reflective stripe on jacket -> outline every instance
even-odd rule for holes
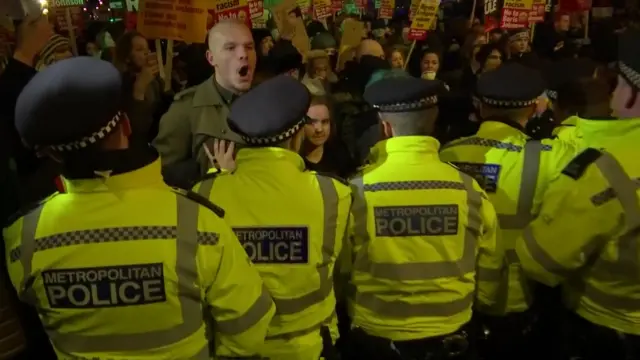
[[[322,350],[321,326],[330,326],[336,339],[337,333],[335,321],[335,298],[333,288],[333,272],[336,260],[341,250],[351,204],[350,188],[331,177],[304,171],[304,162],[298,154],[288,150],[275,148],[248,148],[240,150],[236,159],[237,169],[232,173],[224,173],[203,182],[196,187],[197,191],[225,209],[225,220],[230,224],[264,280],[276,304],[276,315],[270,327],[265,346],[261,352],[262,356],[284,360],[297,360],[318,359]]]
[[[576,149],[558,140],[546,140],[538,141],[530,140],[517,126],[497,121],[484,121],[475,136],[452,142],[443,148],[440,155],[443,160],[451,162],[480,182],[487,193],[497,212],[500,227],[499,246],[505,249],[504,262],[509,271],[495,272],[484,271],[485,280],[499,283],[499,300],[491,307],[479,306],[479,311],[495,315],[524,311],[532,304],[533,299],[529,282],[524,278],[515,251],[515,240],[522,231],[536,216],[545,190],[550,182],[557,177],[562,169],[576,155]]]
[[[160,162],[156,161],[142,169],[101,179],[66,181],[66,192],[54,196],[5,229],[8,267],[12,283],[23,300],[36,307],[53,345],[60,357],[148,359],[209,359],[209,346],[206,340],[203,313],[205,308],[215,321],[216,352],[222,355],[246,356],[254,354],[262,344],[275,307],[228,225],[210,210],[180,194],[172,192],[163,182],[160,172]]]
[[[591,322],[623,333],[640,335],[640,229],[640,164],[637,160],[640,155],[636,145],[625,144],[609,148],[590,165],[573,177],[563,175],[547,190],[539,217],[531,223],[517,243],[516,251],[526,274],[538,281],[551,286],[563,283],[565,304],[579,315]],[[574,164],[566,170],[580,168]]]
[[[353,324],[369,334],[394,340],[407,340],[427,338],[452,333],[469,321],[476,291],[481,302],[493,303],[497,289],[490,284],[476,283],[476,263],[485,270],[500,271],[503,256],[495,244],[496,219],[494,210],[483,192],[471,177],[440,161],[438,157],[438,140],[424,136],[403,136],[379,142],[373,151],[378,153],[377,162],[364,168],[360,175],[351,180],[354,196],[352,228],[352,286],[351,303],[353,315]]]

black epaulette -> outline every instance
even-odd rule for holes
[[[210,200],[199,194],[192,191],[178,188],[173,188],[173,191],[209,209],[216,214],[219,218],[224,218],[226,212],[220,207],[211,202]]]
[[[582,152],[572,160],[569,163],[562,171],[562,174],[566,175],[576,180],[582,177],[587,168],[603,155],[602,151],[592,148],[588,148]]]
[[[24,205],[17,211],[8,217],[5,222],[3,228],[5,228],[11,225],[19,219],[25,216],[31,212],[44,205],[48,198],[46,199],[37,201]]]
[[[349,186],[349,182],[345,179],[333,173],[327,172],[321,172],[313,171],[313,173],[319,175],[327,177],[334,179],[347,186]]]

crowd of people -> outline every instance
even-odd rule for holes
[[[231,19],[218,22],[208,31],[205,44],[176,44],[175,67],[164,77],[150,50],[164,52],[135,30],[113,35],[103,29],[87,41],[86,55],[74,56],[68,39],[57,33],[43,16],[28,16],[17,28],[17,47],[0,75],[0,123],[2,139],[2,217],[4,224],[0,286],[0,359],[115,359],[430,360],[449,359],[482,360],[539,359],[630,360],[640,358],[640,167],[636,142],[640,133],[640,30],[632,20],[587,42],[571,27],[570,15],[558,12],[533,33],[529,28],[485,32],[482,24],[459,17],[444,19],[443,27],[411,45],[406,22],[341,16],[326,23],[306,21],[311,50],[302,55],[288,36],[273,29],[251,29]],[[365,22],[360,44],[348,49],[340,48],[341,22],[347,19]],[[292,22],[301,16],[299,9],[291,9]]]

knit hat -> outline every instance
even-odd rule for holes
[[[51,65],[55,60],[54,54],[62,47],[70,48],[71,46],[69,39],[66,38],[57,34],[54,34],[40,52],[38,56],[38,61],[35,68],[39,69],[45,66]]]

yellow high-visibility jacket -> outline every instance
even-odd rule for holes
[[[210,356],[203,313],[208,312],[215,321],[216,354],[231,356],[254,355],[263,343],[275,307],[257,271],[253,267],[229,226],[212,210],[221,211],[209,202],[198,203],[190,199],[191,195],[173,191],[163,183],[159,160],[137,170],[99,179],[65,180],[65,192],[56,194],[27,213],[4,230],[8,268],[11,280],[21,298],[36,308],[59,357],[64,359],[73,357],[134,360],[185,359],[208,360]]]

